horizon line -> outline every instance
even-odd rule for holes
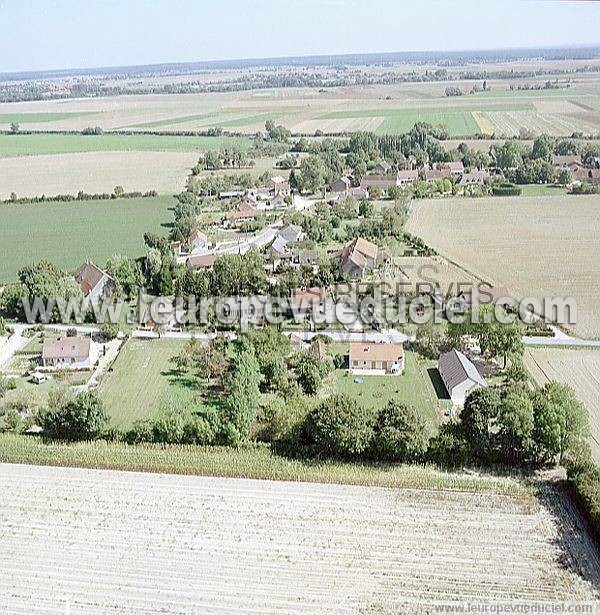
[[[596,50],[600,56],[600,43],[593,44],[557,45],[474,48],[468,48],[453,50],[434,49],[424,50],[332,53],[308,54],[309,55],[269,56],[221,59],[174,61],[154,62],[143,64],[126,64],[85,67],[51,68],[45,69],[31,69],[0,72],[0,78],[14,78],[18,76],[51,75],[85,74],[89,72],[97,73],[104,71],[115,72],[121,70],[145,70],[172,67],[198,67],[198,71],[213,68],[236,68],[236,66],[219,66],[225,64],[237,65],[238,69],[245,66],[265,66],[272,62],[284,66],[286,61],[311,60],[315,61],[340,60],[354,58],[361,58],[395,56],[424,56],[443,55],[454,56],[467,53],[473,54],[478,53],[533,51],[575,51]]]

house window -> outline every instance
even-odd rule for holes
[[[382,363],[381,361],[377,361],[376,364],[376,369],[382,369]]]

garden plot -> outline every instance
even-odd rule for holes
[[[100,612],[257,613],[433,613],[440,605],[537,606],[573,601],[591,602],[599,599],[600,559],[581,521],[562,496],[548,488],[541,497],[416,490],[162,475],[11,465],[0,465],[1,561],[0,610],[11,613],[56,612],[96,613]]]

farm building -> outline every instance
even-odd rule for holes
[[[343,273],[347,274],[350,278],[361,278],[367,271],[375,269],[380,266],[391,263],[391,256],[387,251],[379,249],[377,245],[362,238],[358,237],[344,247],[339,254],[340,267]]]
[[[453,404],[463,406],[466,396],[475,389],[486,386],[485,380],[481,376],[475,366],[464,354],[459,351],[454,349],[441,355],[438,361],[438,370]]]
[[[244,222],[252,221],[253,220],[261,215],[261,211],[249,201],[243,199],[233,211],[227,212],[225,221],[227,226],[238,225]]]
[[[372,375],[400,375],[404,370],[405,360],[403,343],[372,343],[352,342],[349,346],[349,372],[353,374]]]
[[[116,283],[112,277],[91,262],[87,262],[80,266],[74,273],[74,278],[81,290],[84,297],[88,303],[93,303],[101,299],[104,299],[116,290]]]
[[[97,358],[97,349],[90,337],[63,337],[56,339],[45,339],[43,343],[42,352],[42,364],[45,369],[90,369],[94,364]]]
[[[452,178],[452,171],[448,168],[426,168],[424,172],[424,179],[426,183],[433,183],[431,182]]]

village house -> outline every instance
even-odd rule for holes
[[[281,228],[278,234],[281,237],[288,243],[295,243],[299,242],[303,240],[305,235],[300,225],[289,224]]]
[[[290,343],[290,347],[293,352],[305,350],[309,349],[309,344],[302,339],[297,333],[291,333],[289,336]]]
[[[464,174],[459,182],[459,186],[464,187],[462,188],[473,186],[483,186],[490,179],[489,173],[485,170],[480,171],[476,170],[469,173]]]
[[[370,188],[375,187],[384,192],[390,187],[398,185],[398,179],[397,174],[389,175],[367,174],[361,179],[360,187],[366,190]]]
[[[75,270],[73,277],[80,288],[84,298],[88,304],[94,303],[100,300],[104,300],[116,291],[116,282],[112,277],[91,262],[87,262]]]
[[[188,244],[191,252],[205,251],[209,249],[211,244],[209,239],[207,235],[199,230],[194,230],[191,234],[188,239]]]
[[[452,173],[449,168],[424,168],[424,181],[427,183],[433,183],[433,182],[452,178]]]
[[[349,190],[351,186],[351,182],[349,178],[344,176],[337,179],[332,182],[330,186],[330,190],[335,193],[345,193]]]
[[[438,370],[453,404],[459,406],[463,405],[468,394],[475,389],[486,386],[486,382],[479,373],[475,365],[463,354],[459,351],[454,349],[441,355],[438,361]]]
[[[307,267],[311,267],[315,274],[318,268],[319,254],[317,250],[296,248],[292,250],[292,258],[291,263],[294,268]]]
[[[386,161],[382,161],[378,163],[377,163],[373,169],[372,170],[373,174],[385,175],[389,174],[392,168],[390,164],[389,165]]]
[[[462,161],[452,161],[444,164],[450,171],[452,175],[456,176],[464,174],[464,166]]]
[[[274,176],[267,181],[266,187],[269,192],[272,196],[280,195],[285,196],[289,196],[291,192],[289,181],[285,180],[282,176]]]
[[[322,340],[318,339],[311,342],[309,349],[310,351],[318,360],[323,361],[327,360],[328,356],[326,344]]]
[[[73,370],[88,370],[92,368],[96,362],[98,355],[98,350],[96,345],[91,339],[91,337],[66,337],[52,339],[46,338],[43,343],[42,352],[42,367],[48,370],[66,369]]]
[[[369,198],[368,192],[366,188],[360,187],[351,187],[346,191],[345,196],[353,198],[357,200],[364,200]]]
[[[166,297],[156,298],[151,304],[145,306],[139,320],[139,327],[141,330],[156,331],[158,327],[162,327],[166,331],[181,331],[181,326],[177,316],[179,310],[174,301]]]
[[[339,262],[341,271],[345,274],[352,278],[362,278],[364,274],[381,266],[391,264],[392,260],[391,256],[387,251],[379,249],[377,245],[362,238],[358,237],[345,246],[339,254]]]
[[[349,344],[349,372],[353,374],[362,375],[399,375],[403,373],[405,364],[405,360],[404,347],[402,343],[372,343],[354,342]]]
[[[580,155],[553,155],[552,160],[552,164],[558,169],[562,169],[574,167],[582,167],[582,161]]]
[[[600,169],[592,168],[593,169],[584,168],[580,168],[572,172],[572,180],[578,182],[583,183],[587,183],[596,184],[600,183]]]
[[[419,176],[418,171],[419,170],[413,169],[411,170],[402,170],[398,172],[397,177],[397,185],[404,186],[408,184],[418,181]]]
[[[294,316],[297,321],[303,318],[310,318],[315,312],[323,309],[326,298],[326,289],[321,287],[312,287],[310,288],[302,287],[293,289],[292,288],[290,300],[290,307]]]
[[[234,210],[226,213],[225,222],[226,226],[238,226],[245,222],[251,221],[262,215],[262,212],[255,206],[246,200],[242,200]]]
[[[279,235],[267,249],[265,255],[265,261],[270,264],[273,271],[277,270],[279,268],[283,261],[291,261],[292,253],[285,238]]]
[[[217,258],[217,255],[213,253],[205,253],[207,254],[190,255],[186,260],[186,267],[191,270],[212,270],[212,269]]]

